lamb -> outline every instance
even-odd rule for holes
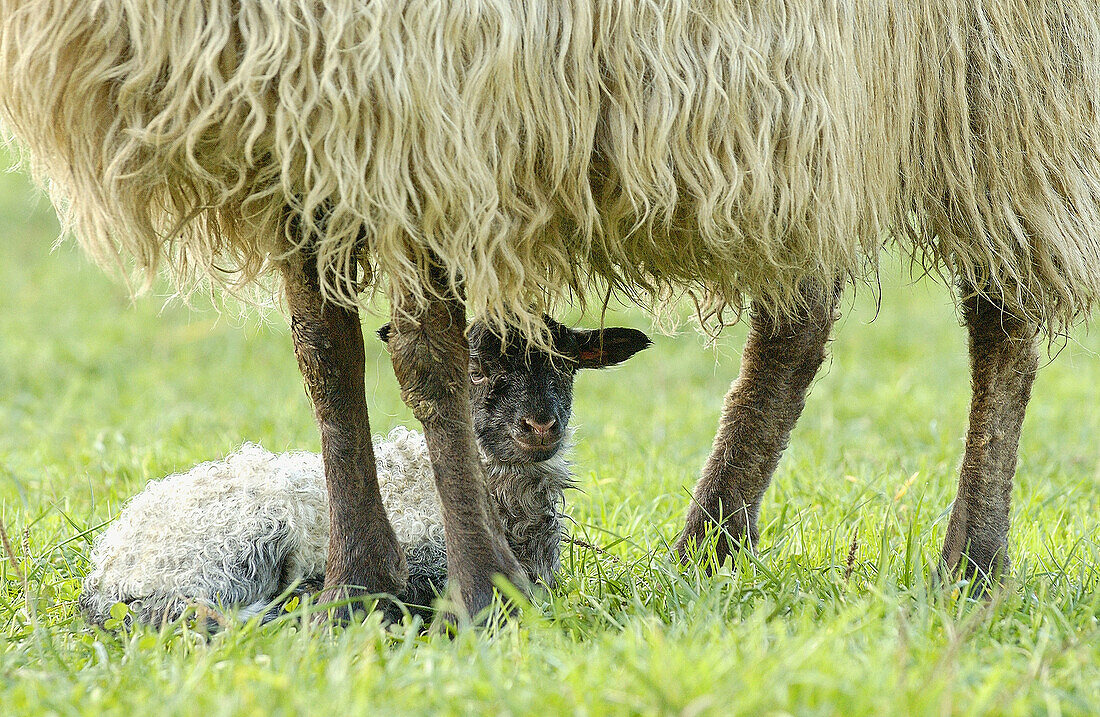
[[[329,524],[324,472],[320,455],[303,452],[274,454],[248,442],[223,460],[208,462],[152,483],[128,502],[115,522],[95,541],[79,604],[91,623],[105,625],[116,602],[128,604],[132,618],[149,625],[177,619],[193,604],[217,611],[232,607],[241,620],[262,614],[266,620],[280,613],[277,597],[318,590],[324,582]],[[482,463],[486,467],[494,510],[530,584],[555,585],[563,526],[563,493],[573,483],[566,457],[575,369],[597,368],[622,362],[651,343],[642,332],[619,327],[586,333],[551,322],[559,346],[565,347],[567,336],[575,339],[574,348],[602,340],[607,350],[583,361],[577,348],[555,362],[550,355],[524,356],[517,345],[506,345],[486,327],[475,327],[472,344],[474,386],[498,385],[497,394],[480,390],[475,406]],[[442,511],[434,484],[427,446],[422,435],[399,426],[373,443],[382,501],[410,568],[405,592],[395,597],[412,612],[428,618],[433,599],[443,592],[447,572]],[[397,617],[398,605],[388,604],[389,617]]]
[[[522,569],[490,515],[487,479],[478,460],[465,375],[468,315],[546,346],[550,336],[540,317],[559,303],[614,291],[659,312],[686,291],[718,326],[748,307],[753,329],[676,549],[686,561],[717,526],[717,557],[754,542],[761,500],[826,351],[840,291],[849,282],[873,280],[880,250],[891,245],[955,285],[970,340],[974,397],[958,491],[942,553],[945,566],[970,578],[994,576],[1007,566],[1009,508],[1019,432],[1037,366],[1036,337],[1054,337],[1088,316],[1100,295],[1100,16],[1095,0],[606,0],[566,3],[543,0],[326,0],[0,0],[0,118],[23,146],[32,171],[47,183],[65,226],[100,263],[124,266],[128,256],[146,281],[164,264],[185,279],[196,275],[240,287],[271,273],[281,277],[299,361],[319,423],[332,518],[326,578],[335,598],[341,584],[400,594],[408,569],[378,491],[364,391],[359,297],[367,286],[388,295],[392,309],[394,369],[427,441],[444,511],[449,573],[471,613],[491,602],[494,575],[521,581]]]

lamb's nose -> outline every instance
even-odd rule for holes
[[[551,418],[546,422],[539,422],[529,417],[524,417],[524,422],[534,433],[540,436],[547,436],[551,434],[556,425],[556,419]]]

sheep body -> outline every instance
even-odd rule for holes
[[[277,597],[291,589],[306,593],[323,585],[329,534],[328,498],[321,455],[305,452],[275,454],[248,442],[222,460],[203,463],[187,471],[152,481],[123,508],[115,522],[96,539],[79,603],[89,622],[104,624],[114,603],[125,602],[136,619],[150,625],[177,618],[192,604],[219,610],[232,607],[243,620],[268,610]],[[411,606],[428,606],[446,583],[447,570],[442,511],[424,438],[420,433],[396,426],[385,438],[374,438],[379,486],[387,515],[406,554],[409,571],[408,589],[400,597]],[[567,462],[560,452],[548,460],[529,464],[503,464],[483,456],[506,537],[531,581],[552,587],[558,569],[563,516],[563,491],[573,484]]]
[[[867,276],[886,238],[931,267],[968,283],[1054,332],[1087,314],[1100,291],[1100,11],[1092,0],[605,0],[567,4],[545,0],[327,0],[0,0],[0,117],[28,149],[31,166],[49,185],[65,224],[96,259],[111,265],[127,254],[150,275],[166,255],[173,269],[243,283],[304,246],[318,253],[325,295],[351,303],[361,285],[360,260],[386,279],[394,296],[423,295],[436,256],[463,287],[471,315],[532,328],[555,298],[579,294],[600,278],[650,303],[682,289],[700,293],[710,309],[738,308],[746,295],[780,315],[794,310],[804,277]]]

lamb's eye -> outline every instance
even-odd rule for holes
[[[487,381],[487,377],[482,374],[476,370],[470,370],[470,378],[472,382],[477,385],[483,384]]]

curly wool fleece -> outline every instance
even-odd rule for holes
[[[243,619],[268,611],[275,599],[288,590],[317,587],[323,582],[329,529],[328,503],[322,460],[318,454],[303,452],[275,454],[248,442],[224,460],[203,463],[186,472],[150,482],[146,489],[129,501],[116,520],[95,542],[90,559],[92,569],[84,581],[80,605],[90,622],[103,624],[115,603],[126,602],[137,621],[155,624],[180,617],[189,605],[201,605],[217,610],[233,606]],[[425,441],[421,434],[399,427],[374,442],[380,488],[385,509],[407,557],[410,575],[408,592],[401,598],[413,605],[428,605],[447,580],[442,512]],[[558,476],[553,480],[529,484],[544,497],[541,510],[552,512],[553,561],[529,566],[530,578],[549,583],[557,566],[556,544],[560,535],[561,490],[569,484],[566,460],[557,456],[541,464],[543,477]],[[523,475],[533,475],[529,466]],[[490,465],[490,473],[501,468]]]

